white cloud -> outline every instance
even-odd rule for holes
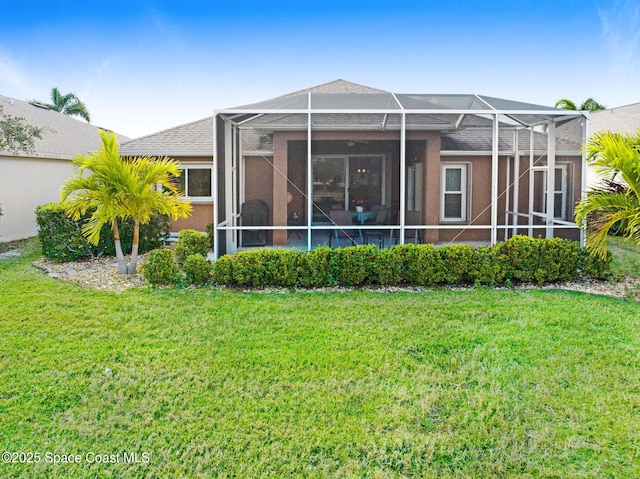
[[[599,14],[602,24],[602,34],[606,52],[609,56],[611,72],[614,76],[631,75],[637,75],[640,71],[640,4],[635,0],[616,0],[609,9],[600,9]]]
[[[29,99],[33,98],[37,91],[37,89],[30,81],[24,65],[16,61],[6,52],[0,49],[0,93],[9,96],[20,98]]]

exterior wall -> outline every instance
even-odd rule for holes
[[[37,206],[47,203],[60,201],[59,190],[64,181],[72,175],[72,168],[69,160],[31,158],[0,157],[0,206],[4,215],[0,218],[0,243],[34,236],[38,233],[35,218],[35,210]]]
[[[213,222],[213,203],[212,199],[192,199],[193,212],[191,217],[185,218],[170,222],[170,232],[178,232],[184,229],[193,229],[204,232],[207,224]],[[180,157],[175,159],[180,162],[181,167],[187,168],[191,165],[196,165],[209,164],[213,166],[213,161],[212,157]]]
[[[178,232],[184,229],[193,229],[204,232],[207,224],[213,222],[213,203],[211,202],[206,204],[198,203],[193,203],[193,212],[191,217],[177,220],[170,223],[170,232]]]

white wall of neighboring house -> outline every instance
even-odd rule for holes
[[[37,206],[42,204],[59,201],[59,188],[72,174],[71,164],[70,160],[15,157],[0,157],[0,205],[3,214],[0,218],[0,243],[34,236],[38,233],[34,213]]]

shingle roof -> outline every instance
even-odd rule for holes
[[[183,125],[133,140],[122,145],[122,152],[126,154],[148,154],[176,156],[211,156],[213,149],[213,123],[212,116],[201,120]],[[284,95],[260,103],[260,105],[273,103],[284,104],[293,109],[306,109],[308,101],[305,92],[327,97],[333,95],[338,99],[352,98],[351,94],[363,94],[372,98],[391,96],[389,92],[339,79],[334,81]],[[247,129],[243,136],[243,149],[248,150],[268,151],[272,146],[269,131],[294,128],[306,125],[307,115],[270,113],[258,116],[248,121],[243,125],[258,128],[258,130]],[[373,126],[380,125],[384,122],[387,128],[399,128],[399,115],[365,114],[346,114],[341,115],[315,114],[314,127],[323,129],[338,124],[357,124]],[[474,150],[490,150],[491,135],[484,132],[463,130],[448,136],[443,132],[443,150],[469,151]],[[478,97],[474,95],[432,95],[428,97],[437,105],[442,101],[454,102],[456,108],[469,107],[490,109],[488,105],[479,100],[496,102],[500,105],[505,102],[523,109],[539,109],[554,110],[549,108],[487,97]],[[407,113],[407,122],[417,127],[430,125],[434,128],[453,129],[459,115],[425,114],[418,115]],[[466,115],[461,126],[490,126],[492,121],[473,115]],[[424,98],[418,95],[399,95],[406,102],[418,102],[417,106],[424,107]],[[562,135],[566,143],[560,144],[560,135],[558,146],[572,150],[579,148],[575,142]],[[513,149],[513,141],[501,138],[501,149]],[[545,135],[536,135],[536,149],[543,146]],[[528,149],[528,139],[520,139],[521,149]],[[240,116],[236,121],[252,118]],[[259,128],[266,130],[263,135]]]
[[[593,132],[606,131],[606,130],[620,133],[628,133],[635,134],[640,126],[640,103],[636,103],[615,108],[592,112],[590,116],[589,132]]]
[[[0,105],[2,105],[4,114],[24,118],[27,123],[33,126],[44,128],[41,139],[35,139],[35,149],[33,153],[0,151],[0,155],[5,156],[30,157],[63,159],[70,159],[76,155],[83,155],[100,148],[101,140],[98,132],[100,128],[82,121],[38,105],[0,95]],[[130,140],[127,136],[117,135],[119,142]]]
[[[121,145],[121,153],[128,155],[151,155],[184,156],[211,156],[213,149],[213,117],[208,117],[203,119],[158,132],[129,141]]]

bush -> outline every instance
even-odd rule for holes
[[[90,245],[82,233],[82,221],[69,218],[62,203],[51,203],[36,207],[36,219],[38,226],[38,235],[44,256],[56,262],[68,262],[95,255],[94,247]]]
[[[44,256],[56,262],[64,262],[75,261],[83,258],[107,255],[115,255],[115,247],[111,225],[105,225],[101,230],[99,244],[95,246],[89,243],[82,233],[82,225],[91,216],[91,212],[87,212],[80,220],[73,220],[66,215],[64,203],[51,203],[36,207],[36,219],[38,226],[38,234]],[[168,234],[169,223],[167,216],[153,216],[149,224],[140,226],[139,239],[139,253],[142,254],[152,249],[162,246]],[[131,219],[118,221],[122,248],[125,253],[130,252],[133,238],[133,223]]]
[[[187,281],[191,284],[198,286],[206,284],[211,278],[211,265],[202,254],[197,253],[188,256],[184,262],[183,268]]]
[[[233,257],[232,275],[234,284],[241,286],[250,286],[254,287],[265,286],[275,286],[290,287],[295,285],[296,275],[295,275],[294,252],[289,250],[277,249],[259,249],[236,254]]]
[[[313,288],[337,285],[335,267],[334,250],[327,247],[320,247],[313,250],[304,252],[296,252],[293,257],[293,261],[296,277],[296,286],[304,288]]]
[[[214,243],[215,239],[214,234],[214,224],[213,222],[206,224],[206,229],[205,229],[207,236],[208,234],[210,244],[209,246],[212,251],[214,248]]]
[[[473,248],[466,245],[453,245],[436,248],[428,244],[408,244],[380,250],[373,245],[366,245],[344,248],[330,249],[325,247],[306,252],[286,250],[254,250],[221,257],[213,264],[213,279],[219,284],[259,287],[264,286],[296,286],[306,288],[340,285],[353,286],[372,284],[388,285],[405,284],[416,286],[454,285],[466,283],[485,285],[510,284],[514,281],[544,283],[544,282],[574,279],[579,274],[587,274],[600,278],[606,277],[610,260],[603,261],[589,255],[578,243],[562,239],[537,239],[521,236],[516,236],[507,242],[490,247]]]
[[[476,284],[493,286],[504,282],[506,278],[506,268],[505,259],[498,249],[491,247],[479,247],[474,250],[471,263],[468,274],[470,281]]]
[[[339,285],[352,286],[370,284],[374,278],[374,263],[379,250],[373,245],[359,245],[354,247],[338,248],[334,250],[335,272],[335,279]]]
[[[205,258],[209,250],[209,237],[204,233],[190,229],[186,229],[181,231],[180,231],[175,249],[176,258],[180,266],[182,266],[187,257],[193,254],[200,254]]]
[[[155,249],[150,252],[144,264],[142,264],[141,269],[144,277],[147,282],[153,285],[174,285],[181,281],[181,273],[175,259],[174,254],[170,249]]]

